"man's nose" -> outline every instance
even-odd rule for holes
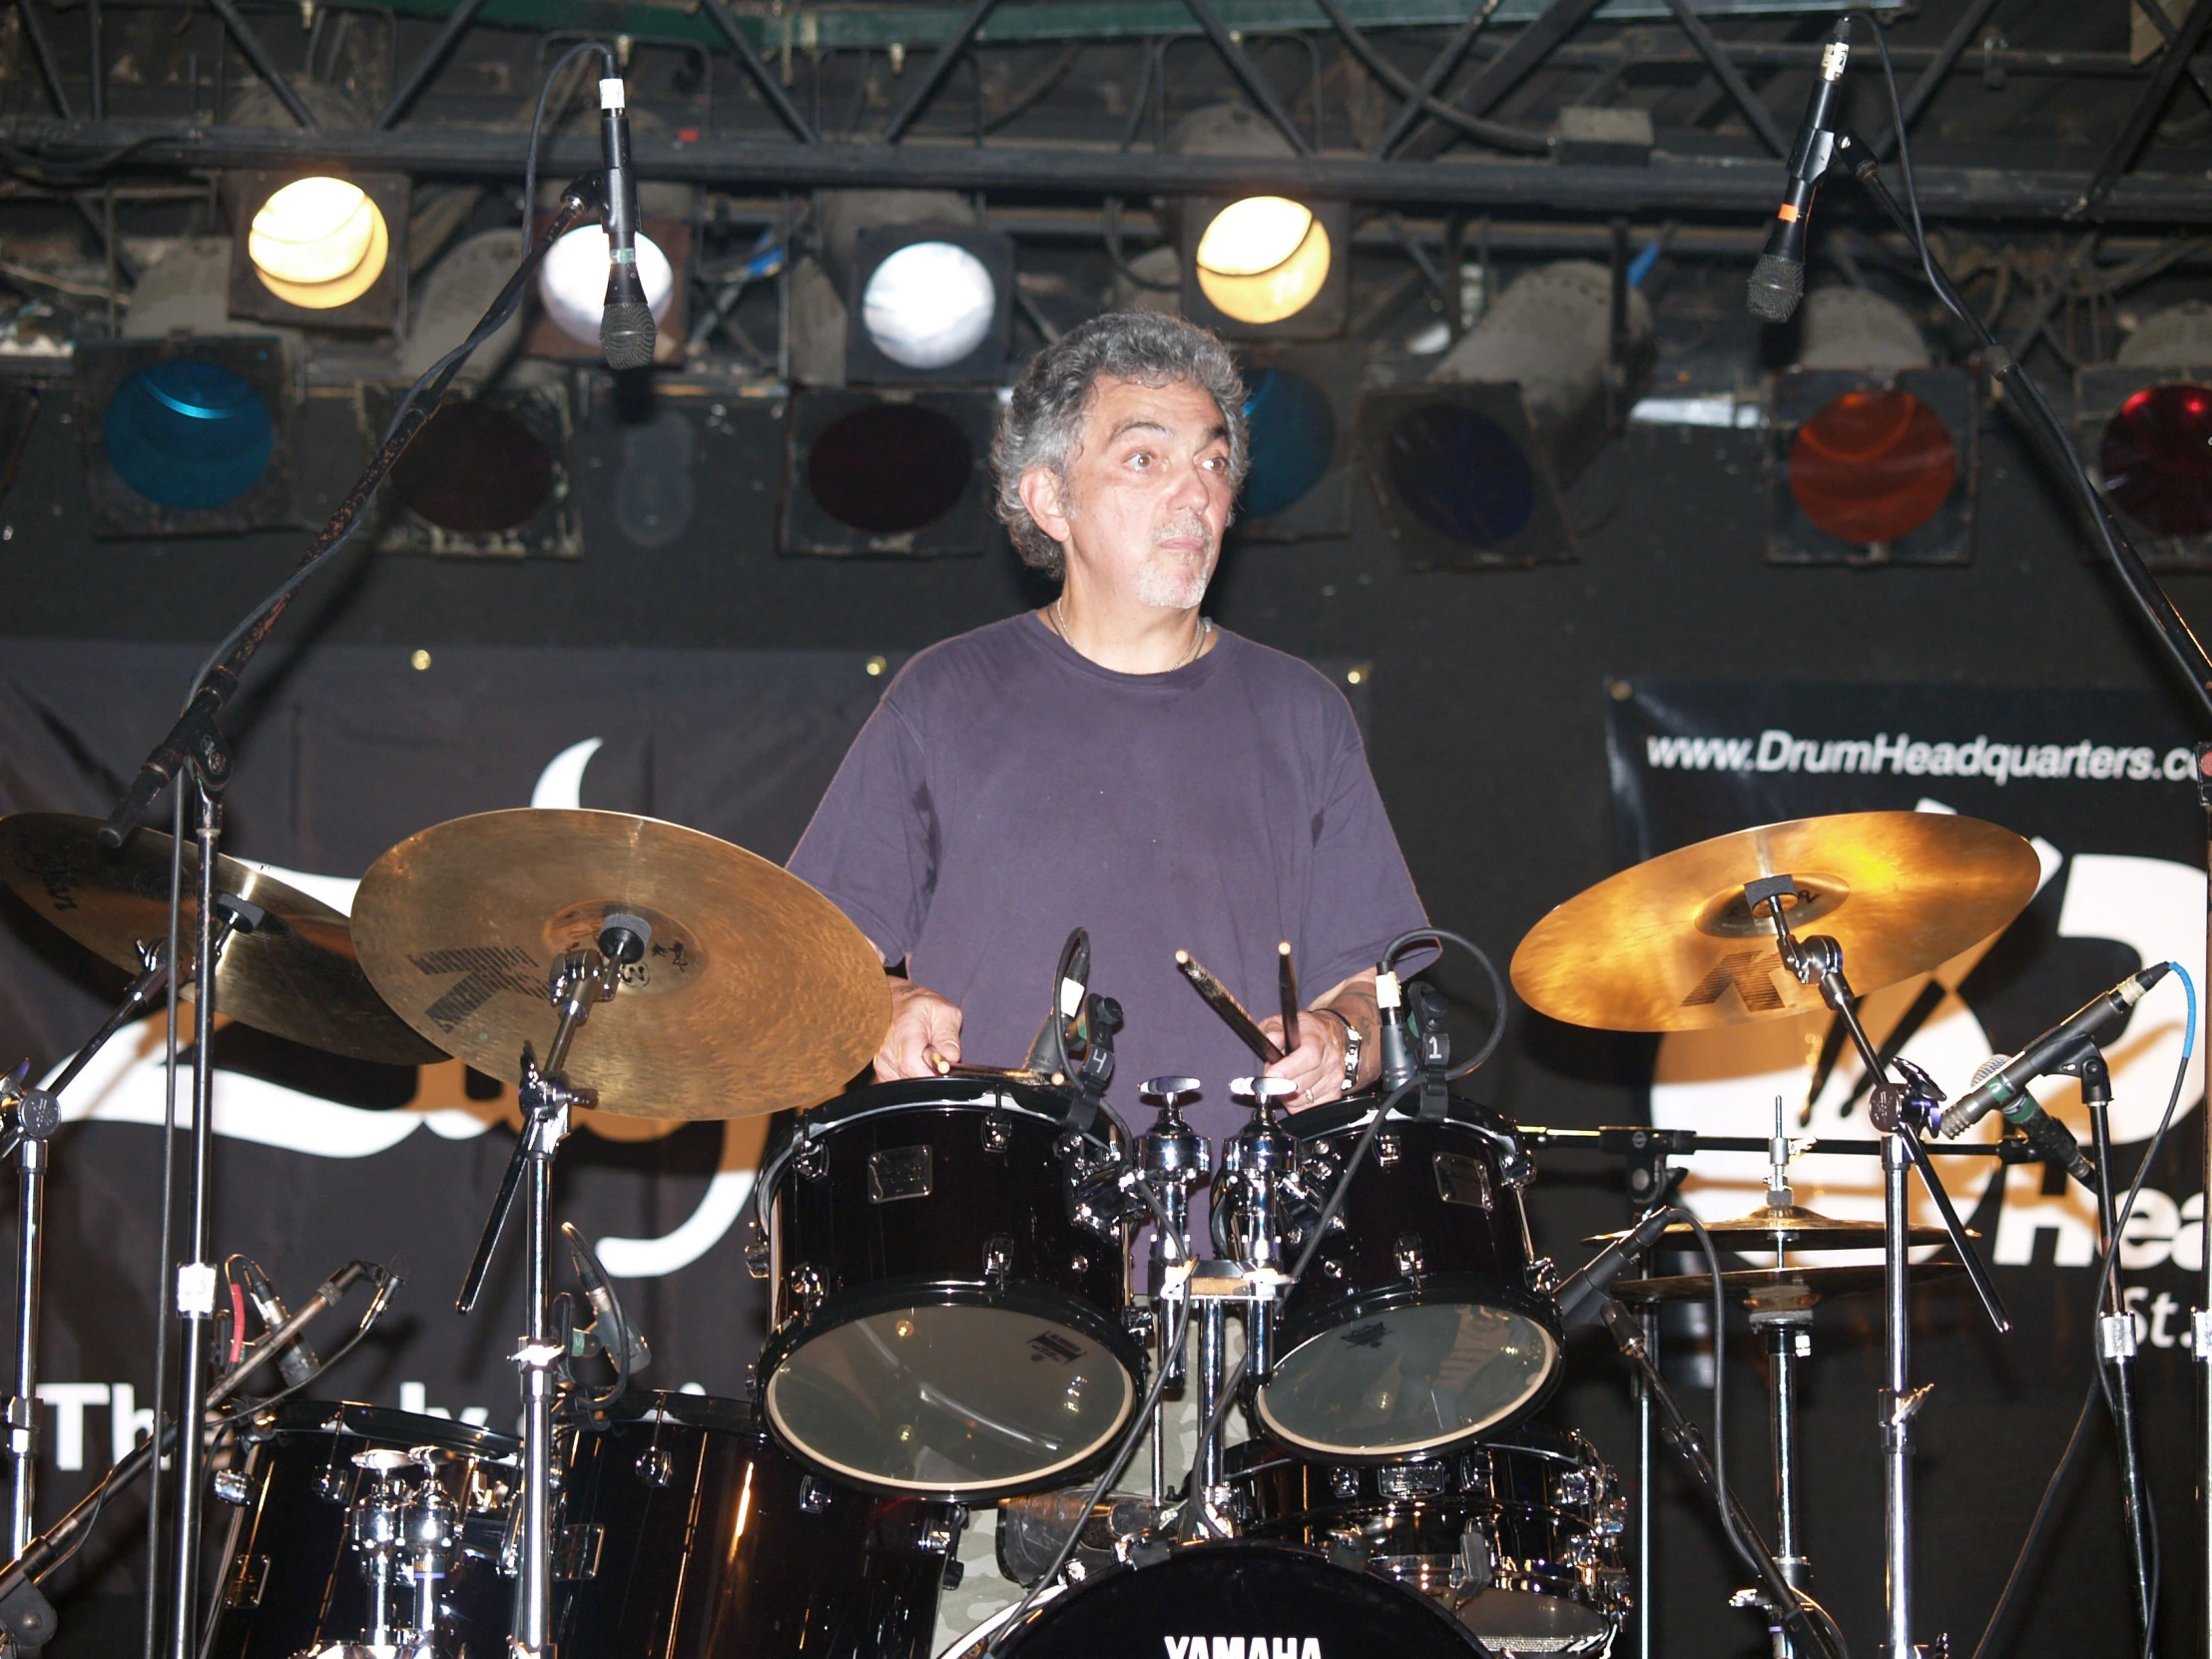
[[[1214,497],[1212,476],[1201,462],[1193,460],[1179,463],[1174,470],[1169,502],[1178,508],[1187,507],[1203,516]]]

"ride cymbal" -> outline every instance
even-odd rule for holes
[[[1834,1219],[1794,1205],[1787,1207],[1764,1206],[1744,1216],[1705,1224],[1705,1230],[1718,1248],[1739,1252],[1865,1249],[1881,1249],[1887,1233],[1883,1221]],[[1667,1226],[1661,1236],[1664,1247],[1696,1249],[1695,1229],[1678,1221]],[[1915,1225],[1910,1228],[1908,1242],[1914,1246],[1945,1243],[1949,1235],[1939,1226]],[[1627,1236],[1622,1233],[1593,1237],[1584,1242],[1601,1246]],[[1979,1237],[1969,1230],[1968,1238]]]
[[[232,935],[218,958],[217,1012],[268,1033],[349,1058],[413,1066],[443,1061],[444,1052],[415,1033],[379,996],[358,961],[346,916],[244,861],[218,854],[217,888],[267,909],[269,918],[255,932]],[[99,846],[100,820],[63,814],[17,814],[0,821],[0,880],[49,922],[104,958],[135,973],[143,966],[137,946],[166,940],[172,840],[167,834],[142,829],[117,852]],[[195,976],[199,847],[186,843],[183,862],[185,895],[181,949],[188,978]]]
[[[386,851],[366,873],[355,902],[353,934],[368,976],[407,1023],[485,1073],[516,1082],[526,1040],[543,1059],[557,1026],[546,983],[556,957],[595,941],[610,913],[641,915],[653,929],[645,959],[625,969],[613,1000],[595,1005],[575,1037],[565,1071],[570,1084],[597,1089],[599,1109],[636,1116],[706,1120],[750,1116],[814,1104],[840,1089],[875,1053],[889,1027],[889,990],[875,950],[841,911],[804,881],[751,852],[693,830],[633,815],[578,810],[520,809],[471,816],[429,828]]]
[[[1781,961],[1769,919],[1752,913],[1742,890],[1745,883],[1785,873],[1796,877],[1796,902],[1786,911],[1795,935],[1827,934],[1842,944],[1844,973],[1860,995],[1933,968],[2007,924],[2034,895],[2038,861],[2027,840],[1992,824],[1945,814],[1872,812],[1784,822],[1726,834],[1649,859],[1589,888],[1553,909],[1524,937],[1510,964],[1514,987],[1531,1007],[1567,1023],[1612,1030],[1669,1031],[1731,1025],[1825,1008],[1819,987],[1802,985]]]

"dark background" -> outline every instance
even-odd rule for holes
[[[1232,546],[1207,609],[1224,625],[1307,657],[1373,663],[1370,755],[1429,913],[1504,957],[1541,912],[1613,868],[1604,715],[1611,678],[2166,688],[2163,667],[1998,415],[1985,450],[1975,560],[1950,569],[1772,568],[1762,560],[1766,506],[1758,432],[1632,427],[1570,492],[1580,561],[1527,571],[1408,576],[1361,491],[1349,539],[1296,546]],[[580,440],[585,556],[512,565],[354,556],[310,590],[286,639],[432,657],[427,684],[460,647],[605,648],[608,697],[624,698],[622,648],[896,655],[1048,597],[1003,548],[975,560],[827,562],[779,557],[771,538],[783,456],[776,400],[732,398],[719,418],[684,400],[697,429],[696,514],[686,535],[653,551],[626,544],[607,507],[621,434],[610,404],[599,401]],[[86,531],[77,435],[50,399],[0,513],[0,630],[21,639],[147,642],[137,661],[150,710],[176,696],[195,654],[150,647],[212,640],[297,557],[298,534],[141,545],[95,542]],[[1961,1306],[1944,1303],[1921,1333],[1927,1376],[1945,1382],[1924,1423],[1921,1629],[1972,1643],[2078,1397],[2032,1386],[2041,1358],[1999,1364]],[[1808,1388],[1808,1524],[1817,1585],[1863,1655],[1875,1651],[1880,1606],[1874,1308],[1830,1323]],[[1641,1116],[1649,1040],[1573,1030],[1516,1010],[1511,1036],[1476,1091],[1525,1121],[1592,1126]],[[2116,1655],[2132,1647],[2108,1473],[2100,1464],[2076,1491],[2015,1652]],[[1669,1477],[1659,1608],[1663,1651],[1761,1652],[1764,1632],[1724,1602],[1739,1580],[1706,1513]],[[417,1243],[410,1317],[435,1322],[505,1145],[499,1134],[461,1145],[474,1164],[467,1191],[428,1192],[426,1170],[382,1169],[366,1217],[453,1213]],[[90,1159],[63,1136],[55,1251],[109,1256],[113,1218],[151,1202],[151,1152]],[[1583,1235],[1618,1223],[1626,1205],[1618,1173],[1595,1159],[1553,1155],[1533,1192],[1540,1246],[1572,1266]],[[1588,1431],[1616,1464],[1635,1451],[1618,1366],[1601,1348],[1576,1346],[1554,1417]],[[1757,1366],[1747,1350],[1733,1367],[1732,1466],[1756,1512],[1767,1480]],[[306,405],[306,494],[334,501],[348,475],[350,411],[333,399]],[[2169,1630],[2191,1615],[2196,1525],[2180,1502],[2165,1510]],[[716,731],[698,735],[702,764],[718,766],[761,714],[736,673]],[[487,730],[454,732],[448,766],[528,773]],[[0,1039],[47,1067],[76,1037],[10,1026]],[[20,753],[0,756],[10,806],[49,805]],[[2166,1433],[2185,1441],[2189,1400],[2170,1387],[2145,1400]],[[105,765],[126,769],[160,722],[115,736]],[[791,782],[780,820],[794,833],[821,773]],[[2185,614],[2212,616],[2202,577],[2169,582]],[[1967,1407],[1969,1393],[2012,1388],[2023,1405],[2000,1416]],[[488,1400],[508,1397],[489,1346],[474,1358]],[[135,1286],[147,1277],[148,1249],[131,1248],[113,1271]],[[118,1364],[143,1350],[135,1329],[106,1336]],[[732,1240],[711,1257],[726,1282],[743,1275]],[[400,793],[395,821],[437,820]],[[1472,997],[1476,977],[1448,966],[1442,980]],[[672,777],[688,758],[664,747],[656,766]],[[276,1163],[228,1179],[279,1180]],[[71,1200],[98,1182],[105,1208]],[[289,1263],[295,1281],[330,1264]]]

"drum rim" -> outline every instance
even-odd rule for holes
[[[251,1440],[268,1440],[289,1434],[322,1434],[378,1440],[398,1445],[435,1445],[444,1450],[470,1453],[498,1463],[520,1458],[521,1438],[480,1425],[360,1401],[297,1398],[252,1412],[242,1426],[242,1435]]]
[[[1064,1106],[1064,1091],[994,1079],[924,1078],[866,1084],[830,1098],[799,1113],[796,1126],[800,1136],[818,1139],[830,1132],[879,1115],[909,1111],[946,1110],[984,1112],[1014,1112],[1059,1126],[1063,1114],[1044,1103]]]
[[[1302,1145],[1315,1140],[1360,1129],[1373,1117],[1375,1109],[1389,1093],[1380,1089],[1341,1098],[1292,1114],[1285,1125]],[[1517,1127],[1497,1109],[1457,1093],[1448,1096],[1447,1116],[1440,1120],[1424,1120],[1417,1115],[1417,1105],[1409,1099],[1390,1113],[1390,1127],[1458,1128],[1479,1134],[1484,1129]]]
[[[1298,1450],[1320,1454],[1318,1458],[1358,1464],[1400,1461],[1421,1453],[1445,1454],[1477,1440],[1493,1440],[1516,1429],[1546,1403],[1563,1380],[1563,1343],[1554,1306],[1547,1320],[1531,1308],[1518,1306],[1519,1294],[1508,1292],[1502,1301],[1472,1303],[1468,1299],[1430,1293],[1438,1288],[1448,1292],[1452,1281],[1466,1276],[1424,1275],[1425,1282],[1392,1281],[1381,1291],[1363,1294],[1348,1305],[1360,1311],[1305,1332],[1308,1320],[1297,1321],[1296,1329],[1306,1334],[1294,1336],[1292,1323],[1287,1319],[1278,1371],[1305,1347],[1360,1319],[1405,1308],[1429,1306],[1474,1306],[1496,1308],[1529,1319],[1546,1341],[1548,1352],[1543,1373],[1513,1405],[1480,1425],[1422,1441],[1374,1450],[1325,1445],[1293,1434],[1268,1411],[1268,1383],[1255,1389],[1254,1408],[1269,1432]]]
[[[578,1426],[585,1433],[603,1433],[623,1429],[660,1426],[667,1423],[714,1432],[761,1435],[768,1432],[758,1402],[748,1396],[685,1392],[678,1389],[631,1389]]]
[[[1146,1354],[1123,1327],[1065,1293],[1034,1281],[1017,1281],[1001,1292],[975,1284],[915,1276],[899,1281],[884,1280],[826,1301],[813,1319],[792,1322],[765,1345],[759,1365],[758,1407],[763,1424],[787,1453],[837,1481],[867,1491],[962,1501],[1020,1495],[1083,1477],[1086,1467],[1094,1470],[1126,1430],[1147,1385]],[[773,1391],[787,1362],[808,1342],[862,1319],[914,1307],[988,1307],[1071,1326],[1108,1353],[1124,1374],[1129,1393],[1101,1445],[1043,1471],[998,1481],[925,1484],[892,1480],[858,1471],[805,1449],[779,1419]],[[917,1297],[912,1291],[936,1292],[933,1297]],[[834,1301],[837,1317],[829,1318]]]

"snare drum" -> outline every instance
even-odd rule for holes
[[[617,1417],[580,1429],[568,1439],[563,1482],[563,1593],[555,1634],[561,1651],[598,1659],[716,1659],[720,1656],[804,1655],[808,1659],[926,1659],[947,1562],[958,1540],[954,1506],[913,1497],[861,1494],[807,1471],[778,1447],[745,1401],[664,1392],[626,1397]]]
[[[1507,1437],[1427,1458],[1381,1465],[1304,1460],[1286,1446],[1256,1440],[1227,1450],[1234,1511],[1253,1536],[1359,1551],[1372,1569],[1434,1598],[1493,1650],[1512,1654],[1604,1652],[1625,1620],[1630,1603],[1622,1540],[1626,1510],[1611,1471],[1583,1435],[1527,1422]]]
[[[222,1561],[220,1586],[203,1652],[207,1659],[286,1659],[368,1641],[377,1523],[404,1520],[408,1505],[438,1521],[430,1600],[437,1609],[428,1645],[407,1644],[438,1659],[502,1659],[507,1650],[513,1580],[500,1574],[498,1560],[513,1493],[520,1485],[518,1440],[450,1420],[357,1404],[295,1400],[255,1415],[239,1431],[245,1455],[242,1480],[219,1479],[217,1492],[238,1505]],[[411,1585],[394,1583],[389,1603],[394,1619],[405,1624],[414,1602]]]
[[[1392,1457],[1445,1446],[1508,1426],[1538,1407],[1558,1380],[1561,1334],[1556,1305],[1540,1284],[1518,1187],[1504,1177],[1496,1133],[1509,1127],[1486,1108],[1455,1098],[1444,1122],[1395,1116],[1380,1131],[1322,1248],[1283,1306],[1276,1375],[1256,1392],[1256,1410],[1269,1431],[1308,1453],[1337,1457]],[[1294,1116],[1301,1171],[1322,1195],[1331,1191],[1376,1107],[1375,1097],[1362,1097]],[[1295,1262],[1306,1240],[1296,1231],[1286,1237],[1286,1257]]]
[[[1111,1164],[1060,1126],[1061,1095],[999,1083],[925,1080],[859,1089],[803,1116],[767,1187],[772,1334],[762,1362],[764,1416],[780,1440],[820,1470],[865,1487],[959,1499],[992,1498],[1073,1481],[1117,1439],[1141,1397],[1143,1355],[1125,1326],[1127,1238]]]

